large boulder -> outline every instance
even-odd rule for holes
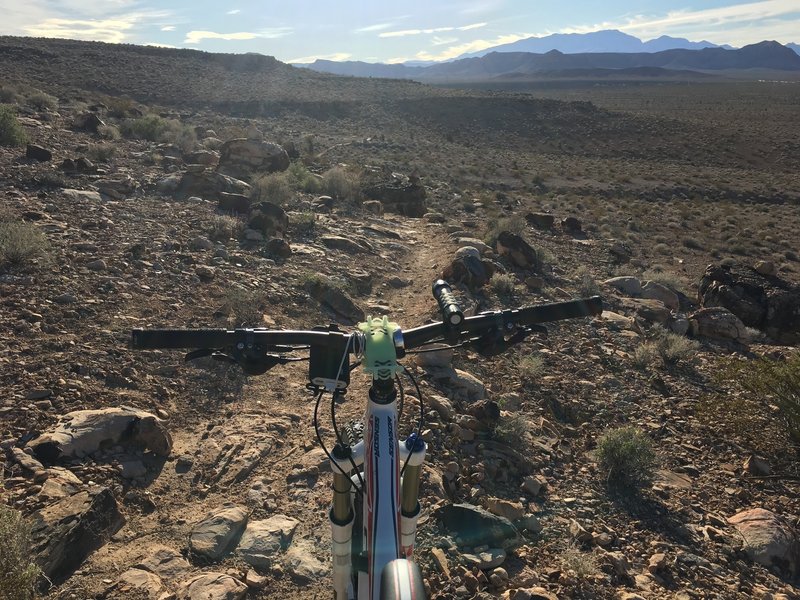
[[[539,270],[541,267],[541,260],[537,252],[528,242],[518,235],[508,231],[502,231],[497,238],[496,248],[499,255],[508,257],[515,266],[525,269]]]
[[[33,515],[32,532],[33,548],[37,555],[37,563],[41,568],[44,575],[55,585],[64,581],[80,566],[90,553],[103,545],[107,539],[121,528],[125,521],[119,511],[113,493],[107,488],[93,488],[93,490],[78,492],[40,510]]]
[[[264,520],[250,521],[239,543],[238,550],[244,561],[256,568],[268,568],[279,553],[286,549],[290,544],[295,530],[299,523],[296,519],[278,514]]]
[[[453,260],[443,271],[442,278],[453,284],[463,283],[473,292],[487,284],[495,270],[494,264],[488,260],[482,259],[478,249],[470,246],[464,246],[457,251]]]
[[[702,307],[724,307],[738,317],[745,325],[759,329],[777,341],[787,344],[795,344],[800,342],[800,287],[789,283],[775,276],[758,272],[771,273],[769,270],[735,266],[709,265],[701,279],[699,287],[699,299]]]
[[[238,138],[224,142],[220,151],[219,163],[217,169],[219,173],[240,179],[248,179],[255,175],[267,172],[285,171],[290,166],[290,159],[284,148],[277,144],[256,139]]]
[[[654,299],[662,302],[665,306],[671,310],[678,310],[680,306],[679,297],[675,292],[662,284],[652,281],[647,281],[642,285],[641,292],[641,297],[648,299]]]
[[[245,507],[228,504],[213,513],[194,526],[189,537],[189,546],[192,551],[213,560],[218,560],[227,553],[238,540],[246,525],[248,517],[248,511]]]
[[[306,282],[305,287],[310,296],[332,311],[349,324],[359,323],[365,319],[365,312],[354,301],[349,295],[326,279],[319,277],[313,277]]]
[[[703,337],[726,341],[734,341],[747,344],[751,339],[751,335],[747,330],[747,326],[734,314],[725,308],[718,307],[702,308],[688,316],[691,334],[696,337]]]
[[[250,219],[248,223],[249,228],[263,233],[265,236],[278,234],[282,236],[286,233],[289,227],[289,217],[283,208],[271,202],[263,201],[256,204],[251,207],[252,211]]]
[[[493,514],[479,507],[468,504],[452,504],[442,506],[434,511],[434,515],[439,522],[444,532],[451,536],[459,547],[473,548],[479,546],[501,547],[507,549],[516,545],[521,541],[521,537],[517,529],[507,518]]]
[[[183,174],[175,189],[171,192],[176,200],[184,200],[194,196],[209,200],[218,200],[222,192],[234,194],[249,194],[250,186],[245,182],[218,172],[203,169],[196,171],[188,171]],[[170,190],[170,186],[164,181],[159,189]]]
[[[755,508],[738,513],[729,518],[728,522],[734,525],[743,538],[745,550],[751,559],[758,563],[768,567],[777,566],[787,574],[796,575],[800,564],[800,539],[797,533],[785,519],[767,510],[760,508]]]
[[[160,419],[149,413],[132,407],[115,407],[102,409],[75,411],[62,416],[58,424],[54,429],[39,436],[28,443],[39,460],[53,462],[61,457],[84,457],[94,453],[100,449],[120,444],[133,444],[150,450],[160,456],[168,456],[172,446],[171,437]]]
[[[415,176],[411,178],[393,172],[390,179],[369,184],[364,187],[363,192],[367,198],[380,201],[386,211],[400,214],[405,216],[418,218],[422,217],[428,212],[426,208],[426,190]]]

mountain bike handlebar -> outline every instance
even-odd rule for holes
[[[138,349],[221,348],[244,346],[258,346],[273,351],[283,351],[312,346],[319,347],[342,348],[344,341],[349,338],[349,350],[352,354],[356,349],[352,334],[338,331],[276,330],[242,328],[233,330],[221,329],[133,329],[132,334],[132,347]],[[528,327],[565,319],[597,315],[602,312],[602,300],[598,295],[590,298],[484,313],[463,319],[461,323],[455,326],[461,340],[493,331],[501,333],[510,332],[519,327]],[[452,331],[453,325],[437,322],[402,331],[405,350],[416,348],[443,338]]]

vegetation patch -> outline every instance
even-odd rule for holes
[[[46,236],[34,225],[22,222],[0,222],[0,271],[12,270],[17,271],[27,271],[32,270],[42,262],[48,255],[50,245]]]
[[[601,436],[597,443],[596,455],[600,469],[606,475],[608,484],[630,489],[642,487],[650,483],[653,479],[657,463],[656,456],[651,439],[641,430],[632,426],[627,426],[608,431]]]
[[[8,105],[0,105],[0,145],[5,146],[12,147],[24,145],[27,141],[27,137],[22,127],[19,123],[16,117],[16,112],[14,108]]]
[[[0,505],[0,566],[0,598],[11,600],[29,600],[34,598],[36,582],[41,572],[34,562],[31,550],[30,527],[20,513],[4,505]]]

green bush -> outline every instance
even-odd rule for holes
[[[98,134],[101,138],[114,141],[120,139],[121,135],[119,129],[112,125],[102,125],[98,127]]]
[[[6,86],[0,86],[0,103],[5,104],[12,104],[17,103],[19,99],[19,95],[16,89]]]
[[[47,256],[49,243],[45,235],[34,225],[21,222],[1,222],[0,227],[0,271],[7,270],[30,270],[41,260]]]
[[[360,178],[357,174],[347,171],[343,168],[339,167],[335,167],[323,173],[323,188],[326,193],[335,199],[344,200],[358,200],[360,196]]]
[[[515,290],[515,280],[512,275],[505,273],[495,273],[491,278],[489,283],[494,292],[500,297],[506,299],[513,297]]]
[[[27,141],[27,137],[16,117],[16,112],[13,107],[6,105],[0,105],[0,145],[11,147],[24,145]]]
[[[528,379],[537,379],[544,373],[545,367],[543,358],[540,355],[533,354],[529,355],[526,355],[518,359],[517,364],[517,369],[522,377]]]
[[[244,227],[243,222],[237,218],[225,215],[217,215],[212,218],[211,225],[209,231],[209,238],[215,241],[226,241],[232,238],[237,238],[242,234]]]
[[[600,468],[606,475],[608,483],[628,488],[641,487],[651,482],[654,476],[657,463],[655,452],[650,438],[641,430],[631,425],[605,432],[598,441],[596,454]]]
[[[296,190],[314,194],[320,192],[323,184],[322,179],[318,176],[313,174],[303,165],[299,162],[293,162],[286,171],[286,175],[292,188]]]
[[[755,395],[763,401],[770,401],[778,407],[780,416],[789,434],[795,442],[800,442],[800,353],[796,353],[785,361],[779,361],[764,359],[740,363],[738,368],[729,373],[738,380],[744,389]]]
[[[191,149],[196,142],[196,135],[193,129],[174,120],[166,119],[154,114],[149,114],[139,118],[123,120],[120,126],[120,131],[125,137],[163,143],[172,143],[187,151]]]
[[[587,268],[582,266],[577,269],[575,273],[578,280],[578,286],[580,297],[587,297],[596,295],[599,293],[600,289],[598,284]]]
[[[531,428],[530,424],[524,416],[520,414],[511,414],[509,415],[501,415],[493,431],[493,437],[498,440],[510,446],[520,449],[526,445],[529,432]]]
[[[594,555],[588,552],[583,552],[576,548],[572,547],[562,553],[561,558],[561,563],[564,570],[574,572],[578,580],[583,580],[594,576],[600,573],[600,569],[597,560]]]
[[[20,513],[5,506],[0,505],[0,566],[0,598],[11,600],[27,600],[35,598],[35,586],[41,570],[34,564],[31,549],[30,528]]]
[[[28,95],[26,100],[28,104],[39,110],[54,110],[58,105],[58,99],[55,97],[46,93],[37,90]]]
[[[252,202],[268,201],[283,207],[294,197],[294,193],[285,174],[273,173],[261,177],[254,182],[251,190],[250,197]]]
[[[300,213],[294,213],[290,214],[290,225],[293,231],[300,234],[309,234],[315,229],[316,223],[316,217],[314,213],[310,212],[304,212]]]
[[[92,144],[88,147],[87,154],[92,160],[100,162],[107,162],[116,155],[117,148],[115,145],[108,143],[102,143],[100,144]]]

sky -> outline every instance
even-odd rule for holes
[[[754,2],[737,2],[729,0],[571,0],[465,0],[459,1],[405,0],[398,2],[355,0],[232,1],[228,3],[205,0],[0,0],[0,35],[55,37],[122,43],[147,44],[234,53],[255,52],[274,56],[283,62],[311,62],[316,59],[392,62],[444,60],[528,37],[560,33],[583,33],[604,29],[617,29],[646,40],[665,34],[738,47],[768,39],[783,43],[800,42],[800,0],[765,0]]]

